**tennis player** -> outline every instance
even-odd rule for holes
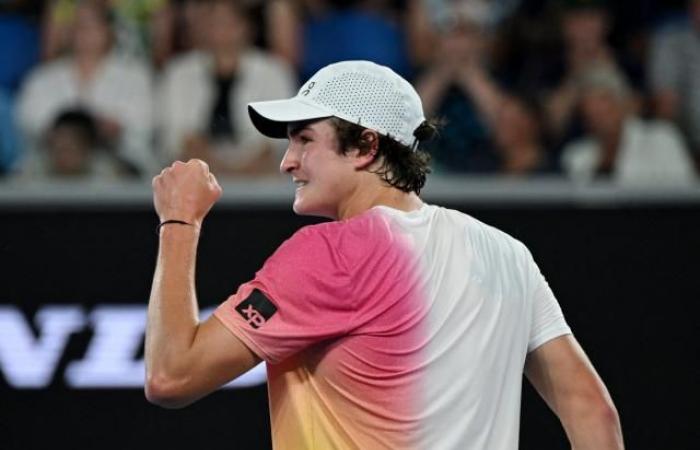
[[[360,60],[328,65],[313,76],[292,99],[249,104],[252,122],[264,135],[290,140],[280,168],[297,184],[293,209],[298,214],[328,217],[333,221],[300,229],[277,249],[251,281],[242,285],[205,321],[199,324],[194,278],[197,243],[203,220],[222,191],[203,161],[176,162],[153,180],[155,209],[161,220],[159,253],[149,306],[146,345],[146,398],[164,407],[182,407],[202,397],[263,361],[267,362],[273,444],[276,449],[435,449],[516,450],[518,445],[522,377],[524,373],[560,419],[575,450],[623,449],[619,418],[605,386],[573,336],[553,294],[526,247],[508,235],[465,214],[423,202],[418,195],[426,180],[428,157],[419,149],[433,129],[424,117],[420,99],[410,84],[386,67]]]

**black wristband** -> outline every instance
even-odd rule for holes
[[[193,224],[180,220],[174,219],[170,219],[172,220],[166,220],[162,222],[157,226],[156,233],[158,235],[160,235],[160,230],[162,226],[169,224],[177,224],[182,225],[193,226]]]

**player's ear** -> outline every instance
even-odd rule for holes
[[[367,129],[362,132],[360,139],[360,149],[353,149],[355,165],[355,168],[359,170],[365,169],[376,161],[378,152],[379,142],[379,136],[377,132],[372,130]]]

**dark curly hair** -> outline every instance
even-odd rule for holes
[[[431,139],[436,134],[438,126],[435,121],[425,121],[414,131],[414,137],[418,140],[415,149],[405,145],[388,136],[379,134],[377,158],[382,164],[373,172],[380,176],[384,182],[406,193],[414,192],[418,195],[425,184],[427,174],[431,172],[429,167],[430,155],[420,148],[420,144]],[[336,131],[338,142],[338,147],[341,153],[345,154],[352,148],[360,149],[361,154],[365,154],[371,150],[372,142],[362,134],[367,128],[361,126],[333,116],[330,121]]]

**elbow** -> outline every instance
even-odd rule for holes
[[[619,428],[620,421],[618,412],[612,400],[606,390],[601,392],[597,392],[589,397],[589,411],[600,423],[608,426],[609,427],[615,427]]]
[[[595,382],[587,383],[583,382],[578,384],[575,390],[565,397],[563,404],[564,408],[570,415],[587,418],[602,424],[619,424],[619,417],[618,412],[610,395],[602,382]]]
[[[605,444],[598,447],[600,448],[619,450],[624,450],[624,445],[620,420],[618,412],[613,403],[609,399],[603,402],[596,408],[593,421],[601,432],[601,443]]]
[[[612,401],[606,399],[600,401],[599,405],[595,408],[593,413],[596,418],[596,421],[603,427],[612,431],[621,430],[620,421],[618,412]]]
[[[607,407],[606,410],[605,414],[608,420],[612,423],[617,424],[618,427],[620,423],[620,421],[619,414],[616,408],[612,402],[610,402]]]
[[[185,383],[162,375],[155,375],[147,374],[144,390],[146,399],[152,404],[168,409],[180,409],[194,402],[185,393],[184,387]]]
[[[622,450],[624,447],[619,414],[611,399],[606,394],[596,396],[587,396],[577,401],[575,407],[568,411],[567,417],[562,417],[567,432],[573,443],[588,442],[595,442],[596,446],[591,448]]]

